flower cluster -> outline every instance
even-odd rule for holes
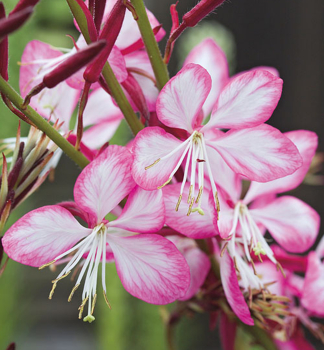
[[[69,302],[82,284],[79,319],[87,308],[84,320],[92,323],[100,277],[104,298],[110,308],[109,291],[106,286],[106,263],[114,263],[123,286],[132,295],[149,303],[166,304],[179,300],[183,311],[221,312],[223,322],[235,333],[230,321],[234,316],[250,326],[255,325],[265,330],[275,338],[279,349],[285,349],[287,340],[293,350],[304,340],[301,323],[323,340],[321,326],[312,320],[312,316],[324,316],[322,283],[324,275],[324,241],[307,256],[296,255],[312,248],[319,232],[320,220],[316,210],[293,196],[280,194],[293,190],[302,183],[309,169],[317,147],[317,135],[312,131],[300,130],[283,133],[266,123],[273,113],[281,97],[283,82],[275,68],[258,67],[230,77],[225,55],[213,39],[206,39],[190,52],[181,70],[162,87],[151,59],[136,23],[143,15],[137,1],[107,0],[105,6],[100,6],[100,1],[71,1],[69,3],[80,34],[72,49],[63,50],[35,40],[27,44],[20,63],[20,93],[25,100],[14,113],[34,124],[28,112],[31,108],[55,126],[57,133],[67,139],[89,163],[81,172],[74,185],[74,200],[38,208],[28,213],[9,228],[2,239],[3,249],[12,260],[41,269],[51,265],[65,265],[52,283],[50,300],[59,281],[75,270],[79,274],[69,296]],[[10,170],[4,155],[0,193],[0,225],[8,217],[10,209],[31,192],[46,178],[49,169],[57,166],[62,150],[49,143],[47,136],[33,128],[26,142],[4,140],[5,149],[13,151]],[[167,46],[165,61],[169,60],[175,40],[185,28],[193,26],[223,1],[202,1],[179,20],[174,4],[171,8],[173,27]],[[129,109],[135,118],[131,125],[139,126],[134,139],[125,146],[107,145],[117,128]],[[154,39],[161,40],[166,32],[151,12],[144,8],[144,16]],[[79,102],[77,121],[73,126],[73,114]],[[9,97],[4,96],[6,104],[12,107]]]

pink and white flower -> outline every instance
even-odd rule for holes
[[[135,181],[143,188],[149,190],[161,188],[170,182],[184,161],[184,172],[177,209],[180,205],[185,184],[188,177],[191,189],[188,215],[190,214],[196,201],[198,213],[201,208],[201,195],[204,188],[205,175],[207,172],[214,197],[215,206],[218,207],[216,186],[217,180],[212,173],[210,162],[212,152],[216,151],[233,171],[255,181],[266,182],[294,173],[302,164],[302,160],[296,146],[285,136],[276,129],[263,123],[269,119],[280,98],[282,86],[282,80],[265,70],[259,69],[242,74],[231,80],[222,90],[214,106],[210,119],[207,124],[202,125],[203,115],[202,109],[211,90],[212,84],[211,78],[207,71],[198,64],[189,63],[166,84],[160,93],[157,102],[157,115],[160,121],[168,127],[186,130],[188,137],[184,140],[180,140],[158,127],[145,128],[136,137],[133,149],[135,157],[132,171]],[[225,133],[219,133],[219,128],[231,129]],[[189,167],[191,171],[189,177]]]
[[[7,232],[2,241],[4,249],[10,258],[24,264],[43,268],[75,252],[65,267],[53,282],[53,287],[50,294],[51,298],[58,281],[65,277],[78,265],[82,267],[75,285],[70,295],[69,301],[85,276],[79,317],[81,318],[83,309],[88,301],[88,314],[83,321],[94,321],[93,312],[97,296],[97,284],[99,265],[102,261],[102,284],[105,300],[109,303],[106,295],[105,268],[106,258],[112,255],[116,264],[117,272],[125,289],[132,295],[150,303],[159,304],[166,304],[184,296],[189,286],[190,276],[188,264],[172,242],[159,235],[150,233],[160,230],[164,223],[164,205],[161,191],[145,191],[136,186],[130,171],[133,157],[127,149],[119,146],[109,146],[101,155],[87,166],[78,177],[74,189],[75,205],[71,206],[73,213],[82,217],[88,224],[88,228],[81,225],[66,208],[58,205],[42,207],[27,214],[15,223]],[[108,222],[105,218],[119,203],[128,194],[128,199],[124,209],[116,220]]]

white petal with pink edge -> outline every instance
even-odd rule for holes
[[[197,119],[201,113],[201,109],[211,89],[211,77],[205,69],[199,65],[191,63],[187,65],[179,71],[179,73],[168,82],[161,91],[157,100],[156,110],[159,120],[166,125],[170,127],[183,129],[192,132],[196,124]]]
[[[279,244],[288,251],[294,253],[301,253],[306,251],[314,244],[319,231],[320,217],[316,211],[304,202],[294,197],[288,196],[284,196],[278,198],[270,204],[260,209],[251,209],[250,212],[254,219],[264,225]]]
[[[296,146],[303,160],[303,165],[292,174],[279,179],[264,183],[252,182],[250,186],[249,190],[245,198],[245,202],[248,203],[250,202],[258,196],[270,193],[280,193],[291,190],[295,188],[300,185],[304,178],[310,166],[313,156],[314,158],[315,153],[318,143],[318,139],[317,135],[313,132],[305,130],[298,130],[285,133],[284,135],[290,139]]]
[[[174,244],[169,241],[165,238],[158,235],[146,234],[139,234],[139,235],[128,237],[119,237],[111,235],[107,235],[107,240],[113,252],[116,264],[117,272],[125,289],[132,295],[149,303],[156,304],[168,304],[183,296],[189,288],[190,280],[189,266]]]
[[[242,322],[248,325],[254,325],[254,322],[251,316],[251,314],[238,283],[238,281],[233,261],[227,252],[226,252],[220,260],[220,269],[221,279],[225,295],[227,300],[231,307],[233,311]]]
[[[209,115],[213,108],[223,87],[227,84],[229,80],[229,76],[227,60],[225,54],[212,38],[208,38],[204,40],[191,51],[185,60],[184,65],[191,63],[195,63],[200,65],[207,70],[211,77],[212,81],[212,87],[210,93],[207,98],[203,106],[204,117],[205,116]]]
[[[319,258],[315,252],[310,252],[308,258],[308,264],[305,279],[303,292],[303,296],[301,300],[301,304],[309,311],[318,316],[324,316],[324,266]]]
[[[211,119],[203,129],[204,130],[216,127],[228,129],[233,128],[237,129],[253,127],[265,122],[270,118],[279,101],[282,90],[282,80],[265,70],[254,70],[239,75],[228,83],[222,91],[212,113]]]
[[[62,253],[70,249],[76,243],[83,238],[90,234],[92,230],[81,226],[75,218],[65,209],[59,206],[54,205],[52,206],[46,206],[32,211],[25,215],[12,226],[8,230],[2,240],[2,243],[5,251],[11,259],[30,266],[39,267],[51,261]]]
[[[147,190],[153,190],[162,185],[167,181],[177,165],[180,166],[179,161],[187,145],[165,131],[161,128],[157,127],[148,127],[139,132],[136,137],[133,144],[134,161],[132,171],[134,179],[138,185]]]
[[[120,216],[115,220],[109,223],[109,227],[115,227],[134,232],[147,233],[159,231],[163,226],[165,221],[165,216],[164,203],[162,195],[162,190],[148,191],[142,189],[138,186],[136,186],[129,195],[125,206]]]
[[[204,215],[200,215],[198,211],[191,213],[188,217],[188,206],[187,202],[189,191],[189,184],[185,184],[182,200],[178,208],[178,211],[175,210],[177,206],[181,184],[167,185],[163,190],[163,192],[166,214],[166,224],[175,230],[190,238],[199,239],[215,236],[218,232],[213,223],[213,216],[212,212],[213,204],[209,202],[209,194],[206,189],[201,196],[201,206],[204,212]]]
[[[134,188],[135,183],[131,175],[131,165],[134,158],[126,148],[120,146],[112,145],[107,148],[100,156],[83,169],[76,181],[74,189],[74,199],[78,206],[96,218],[98,223],[127,195]]]
[[[257,127],[240,130],[230,130],[222,137],[217,140],[209,141],[205,142],[217,150],[226,162],[235,172],[244,176],[253,181],[265,182],[289,175],[298,169],[302,164],[302,159],[295,145],[285,136],[278,130],[268,125],[264,124]]]

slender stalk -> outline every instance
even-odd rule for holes
[[[0,76],[0,91],[21,111],[41,130],[59,147],[78,165],[83,169],[89,162],[85,156],[80,152],[75,149],[73,145],[72,145],[57,131],[41,116],[33,109],[29,106],[25,109],[22,108],[23,100],[21,96]]]
[[[159,90],[161,90],[166,83],[168,82],[169,78],[167,67],[162,58],[161,54],[148,18],[146,10],[144,5],[143,0],[130,0],[135,9],[136,13],[138,17],[137,22],[147,52],[156,78],[156,83]]]
[[[245,332],[249,333],[257,342],[259,344],[266,350],[278,350],[278,349],[273,340],[266,331],[265,331],[259,327],[255,326],[249,326],[240,321],[238,321],[238,322]]]
[[[102,72],[102,74],[111,93],[123,114],[129,126],[134,134],[135,135],[145,127],[140,121],[133,110],[120,85],[109,63],[106,62]],[[67,0],[69,6],[78,24],[82,34],[89,45],[91,42],[87,22],[84,14],[79,6],[75,1],[71,0]]]

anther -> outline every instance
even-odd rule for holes
[[[194,196],[191,200],[187,214],[188,217],[191,213],[194,202]]]
[[[257,273],[254,262],[253,261],[252,259],[250,262],[251,264],[255,275],[257,276]]]
[[[73,296],[75,292],[78,288],[80,286],[80,282],[79,284],[75,285],[70,294],[68,300],[68,302],[71,302]]]
[[[89,296],[87,296],[82,302],[78,309],[79,311],[80,309],[79,314],[79,319],[83,318],[82,317],[83,312],[84,308],[85,305],[89,298]]]
[[[229,242],[226,242],[223,247],[221,251],[220,257],[221,256],[222,258],[224,254]]]
[[[240,273],[240,271],[238,267],[236,257],[233,258],[235,268],[238,273]]]
[[[192,193],[193,187],[193,185],[190,185],[188,198],[187,203],[189,204],[191,200]]]
[[[145,170],[148,170],[149,169],[158,163],[161,159],[162,158],[158,158],[155,162],[150,165],[146,167],[145,166]]]
[[[57,282],[54,282],[48,298],[50,301],[52,299],[55,289],[57,285]]]
[[[60,277],[52,281],[52,283],[56,283],[61,280],[68,276],[69,275],[71,271],[69,271]]]
[[[178,211],[182,198],[182,194],[180,194],[178,201],[176,206],[175,211]]]
[[[203,189],[202,185],[199,189],[198,195],[197,196],[196,203],[198,203],[202,195]]]
[[[56,262],[55,258],[54,260],[39,267],[38,269],[40,270],[45,268],[46,267],[47,267]]]
[[[215,191],[216,208],[218,214],[220,211],[220,204],[217,191]]]
[[[280,263],[278,261],[276,265],[278,271],[279,271],[279,269],[285,279],[286,277],[286,275]]]
[[[162,188],[171,182],[172,178],[169,178],[164,184],[158,187],[157,188],[157,189],[161,189]]]
[[[109,308],[110,309],[111,309],[111,305],[104,290],[103,291],[103,295],[106,303]]]
[[[95,294],[93,298],[91,309],[91,315],[93,315],[96,302],[97,298],[97,294]]]

